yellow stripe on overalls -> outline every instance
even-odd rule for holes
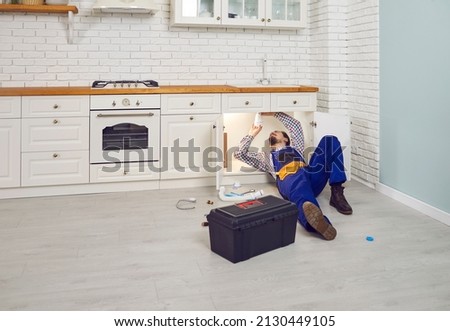
[[[300,169],[306,166],[306,165],[304,162],[300,161],[293,161],[286,165],[281,168],[280,171],[276,172],[276,174],[279,178],[280,180],[284,180],[286,176],[291,175],[289,174],[294,174]]]

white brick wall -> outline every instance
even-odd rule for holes
[[[351,117],[352,155],[352,175],[369,184],[374,184],[378,182],[379,156],[379,91],[378,80],[379,76],[378,35],[378,0],[311,0],[310,5],[311,64],[311,75],[312,83],[320,87],[320,91],[318,95],[318,110],[340,114],[347,114]]]
[[[347,36],[347,1],[337,0],[312,0],[310,4],[311,51],[312,55],[311,59],[312,83],[320,87],[320,91],[318,97],[318,104],[319,110],[335,113],[347,114]]]
[[[379,0],[348,0],[348,59],[347,64],[348,86],[348,104],[349,114],[352,119],[352,143],[353,147],[352,160],[353,165],[352,174],[369,183],[376,184],[379,178],[379,49]]]
[[[155,0],[161,9],[155,16],[123,14],[93,14],[91,9],[95,0],[70,1],[79,8],[79,13],[74,16],[74,44],[67,44],[67,19],[66,15],[46,14],[0,13],[0,39],[1,65],[0,70],[1,86],[63,86],[88,85],[95,79],[154,79],[165,85],[172,84],[192,84],[255,83],[262,75],[262,58],[268,57],[268,72],[273,82],[285,84],[310,84],[309,69],[309,46],[307,30],[289,31],[250,29],[200,28],[169,28],[169,0]]]
[[[155,16],[123,14],[93,14],[91,10],[94,0],[70,1],[79,8],[79,13],[74,16],[74,44],[67,44],[67,19],[66,15],[46,14],[0,13],[0,86],[86,86],[96,79],[155,79],[164,85],[175,84],[252,84],[262,77],[262,58],[268,57],[268,73],[273,83],[290,84],[312,84],[321,88],[318,97],[319,110],[350,115],[352,120],[352,174],[362,180],[372,184],[378,182],[378,125],[379,121],[378,88],[378,0],[309,0],[308,14],[309,24],[308,28],[297,31],[226,28],[169,28],[169,0],[155,0],[161,9]]]

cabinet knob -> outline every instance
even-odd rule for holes
[[[261,22],[265,22],[265,18],[261,18]]]
[[[55,153],[53,154],[53,158],[58,158],[59,156],[59,154]]]
[[[59,107],[59,105],[58,104],[54,104],[53,109],[58,109]]]
[[[245,101],[245,105],[249,105],[251,103],[249,101]]]
[[[193,119],[194,121],[194,117],[192,115],[189,119],[192,121]]]
[[[116,106],[116,102],[114,100],[112,103],[113,108],[114,107]]]
[[[189,106],[190,104],[190,106],[194,106],[194,102],[190,102]]]
[[[58,124],[60,122],[56,119],[54,119],[53,122],[54,124]]]
[[[270,24],[271,20],[270,17],[269,19],[268,17],[267,22],[269,22]]]
[[[293,103],[295,106],[297,104],[297,100],[294,100]]]
[[[140,106],[141,104],[141,103],[138,99],[136,102],[136,106]]]
[[[221,18],[220,16],[216,16],[218,17],[216,18],[218,21],[222,19]]]

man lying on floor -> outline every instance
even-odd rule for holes
[[[348,215],[352,214],[352,210],[343,193],[344,188],[342,185],[346,180],[341,144],[336,136],[326,136],[322,138],[307,164],[303,156],[304,150],[304,139],[303,130],[300,122],[287,114],[281,112],[273,113],[261,113],[262,116],[273,116],[281,122],[289,131],[289,135],[283,131],[272,131],[269,136],[270,152],[254,152],[248,151],[253,140],[262,131],[262,125],[252,124],[248,134],[241,141],[238,150],[234,152],[234,156],[238,159],[259,170],[270,173],[276,180],[277,187],[282,197],[296,204],[298,211],[298,222],[308,231],[317,233],[326,240],[333,240],[336,236],[337,232],[327,217],[323,215],[316,198],[322,192],[328,181],[331,187],[330,205],[336,208],[340,213]]]

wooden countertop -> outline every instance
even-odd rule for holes
[[[20,87],[0,88],[0,96],[34,96],[57,95],[104,95],[127,94],[178,94],[201,93],[263,93],[278,92],[282,93],[289,92],[317,92],[319,88],[311,86],[287,86],[283,85],[261,86],[250,86],[242,87],[227,85],[171,85],[169,86],[161,86],[157,88],[102,88],[80,87]]]

